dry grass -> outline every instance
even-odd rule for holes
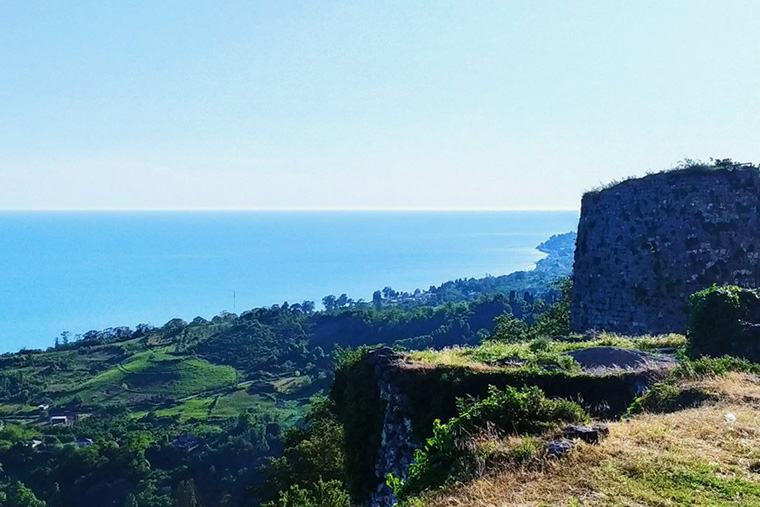
[[[409,352],[408,356],[420,366],[434,367],[439,366],[464,367],[479,370],[495,370],[500,368],[473,359],[472,354],[472,348],[460,347],[451,347],[435,351],[433,350],[415,351]]]
[[[597,339],[586,341],[571,341],[567,342],[547,340],[536,340],[527,342],[507,343],[488,341],[476,347],[454,347],[437,350],[411,351],[407,354],[411,359],[426,365],[437,366],[464,367],[482,370],[489,369],[505,360],[530,361],[535,360],[538,355],[549,356],[558,356],[567,351],[590,347],[609,346],[647,351],[652,351],[662,348],[673,348],[685,345],[685,339],[683,335],[672,334],[631,338],[612,334],[603,333]]]
[[[444,493],[433,494],[416,504],[428,507],[460,506],[478,507],[535,506],[657,506],[689,505],[702,506],[760,506],[760,474],[755,472],[760,466],[760,380],[741,373],[688,384],[716,395],[717,400],[701,407],[668,414],[644,414],[628,422],[615,422],[610,425],[610,436],[598,446],[580,445],[569,458],[561,460],[542,459],[530,466],[509,468]]]

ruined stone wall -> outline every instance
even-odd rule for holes
[[[685,332],[688,297],[693,293],[713,284],[733,284],[745,287],[758,287],[760,272],[760,173],[753,167],[736,166],[724,169],[671,171],[627,181],[607,189],[584,195],[575,254],[573,301],[571,312],[571,328],[578,333],[592,329],[631,334]]]
[[[518,387],[537,386],[549,396],[577,401],[593,414],[606,418],[620,416],[633,400],[655,382],[662,380],[669,369],[653,363],[647,368],[601,371],[590,374],[569,373],[561,371],[539,372],[532,370],[493,369],[485,371],[463,367],[426,367],[387,347],[368,351],[364,359],[372,366],[378,392],[385,405],[380,441],[374,460],[375,487],[361,503],[361,507],[389,507],[397,505],[397,499],[386,483],[388,473],[405,480],[415,452],[430,435],[435,418],[445,422],[457,414],[457,399],[470,398],[485,398],[491,386],[503,389],[507,386]]]
[[[385,482],[389,473],[406,480],[408,468],[413,459],[414,452],[420,445],[415,439],[412,431],[411,412],[407,395],[399,387],[399,365],[405,358],[385,346],[371,351],[367,355],[367,360],[373,366],[380,398],[386,403],[380,445],[377,453],[374,472],[377,479],[377,485],[364,507],[390,507],[396,505],[397,500],[393,492]]]

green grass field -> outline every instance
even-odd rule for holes
[[[271,383],[276,392],[282,394],[292,394],[296,392],[300,389],[311,384],[312,380],[309,376],[305,375],[301,376],[284,377],[276,380]]]
[[[196,421],[212,421],[219,422],[233,419],[246,410],[253,409],[257,413],[274,413],[283,421],[294,419],[301,416],[305,410],[305,403],[296,401],[276,402],[269,397],[249,393],[242,388],[226,394],[186,399],[174,406],[154,411],[157,417],[178,417],[181,422]],[[134,418],[141,418],[148,414],[143,411],[134,414]]]
[[[200,359],[173,356],[162,352],[147,351],[136,354],[124,363],[98,374],[82,384],[69,390],[65,398],[70,398],[77,395],[81,397],[85,403],[98,403],[112,401],[128,402],[142,395],[160,396],[164,395],[179,398],[227,387],[238,381],[238,373],[232,367],[214,365],[204,360]]]

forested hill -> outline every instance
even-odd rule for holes
[[[399,292],[389,288],[377,292],[372,302],[352,301],[344,296],[326,296],[324,311],[315,311],[314,303],[282,304],[235,314],[223,314],[208,320],[197,318],[189,323],[175,318],[159,328],[143,325],[134,330],[123,327],[88,333],[75,341],[63,334],[56,347],[44,351],[30,350],[0,356],[0,464],[6,476],[0,476],[0,491],[10,491],[0,505],[35,505],[34,497],[52,507],[196,505],[182,502],[196,496],[206,506],[257,505],[262,494],[256,488],[262,481],[261,465],[280,452],[282,430],[293,426],[331,382],[333,350],[367,344],[388,343],[405,349],[477,343],[491,332],[494,318],[507,312],[530,320],[559,295],[551,282],[571,273],[574,233],[551,238],[538,248],[549,254],[534,270],[504,276],[452,281],[426,290]]]

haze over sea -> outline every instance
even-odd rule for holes
[[[576,230],[578,213],[574,211],[419,212],[327,211],[169,212],[0,212],[0,352],[49,347],[61,332],[82,333],[92,329],[147,323],[159,326],[175,316],[189,320],[199,315],[209,319],[222,311],[240,311],[276,303],[314,300],[319,308],[324,295],[346,293],[350,298],[371,300],[372,292],[389,285],[398,290],[424,289],[452,279],[504,274],[529,268],[544,255],[534,248],[553,234]]]

